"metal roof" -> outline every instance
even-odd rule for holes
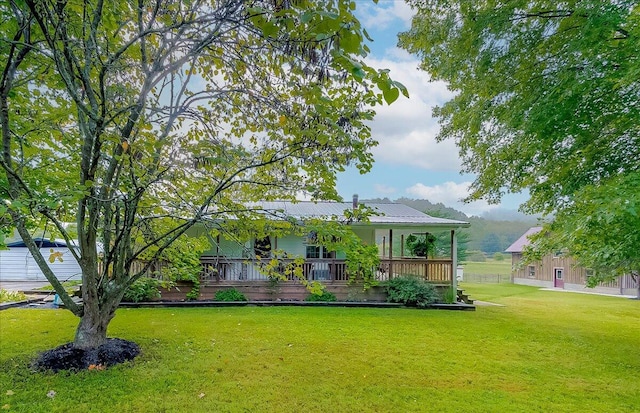
[[[459,227],[469,227],[469,222],[440,218],[431,216],[403,204],[395,203],[374,203],[360,202],[378,214],[369,216],[369,224],[416,226]],[[274,202],[264,202],[257,204],[265,211],[298,219],[340,217],[344,217],[344,212],[353,208],[352,202],[308,201],[302,201],[294,203],[286,201],[278,201]]]
[[[34,237],[33,240],[39,249],[40,248],[67,247],[67,244],[65,240],[61,239],[49,240],[51,239],[40,237]],[[18,240],[13,242],[7,243],[6,246],[10,248],[14,248],[19,247],[26,248],[25,242],[21,240]]]
[[[543,227],[533,227],[528,230],[510,246],[504,252],[518,253],[523,252],[524,247],[530,244],[529,236],[537,233],[541,231]]]

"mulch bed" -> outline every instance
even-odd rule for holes
[[[77,371],[91,369],[101,370],[107,367],[132,360],[140,353],[140,348],[136,343],[129,341],[115,338],[111,338],[105,343],[97,348],[87,349],[82,349],[74,347],[73,343],[68,343],[51,350],[46,351],[40,354],[33,364],[34,368],[41,371],[45,371],[49,370],[55,372],[63,370]]]

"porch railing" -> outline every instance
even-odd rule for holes
[[[417,276],[434,283],[450,283],[452,279],[453,270],[453,265],[451,260],[429,259],[428,260],[422,259],[400,258],[402,259],[385,259],[381,260],[380,267],[386,275],[385,279],[408,275]]]
[[[398,258],[400,259],[381,259],[380,265],[376,270],[376,280],[383,281],[399,276],[408,275],[418,276],[430,282],[441,284],[450,283],[453,270],[451,260],[433,260]],[[201,277],[203,281],[211,282],[230,281],[268,281],[268,276],[260,270],[263,263],[246,259],[238,259],[222,257],[201,257],[202,269]],[[345,261],[332,259],[308,259],[301,265],[303,277],[310,281],[314,280],[331,282],[336,281],[348,281],[349,277]],[[294,261],[283,261],[281,268],[283,273],[286,266]],[[296,277],[288,275],[287,279],[292,280]]]

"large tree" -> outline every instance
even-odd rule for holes
[[[585,265],[600,270],[593,283],[623,273],[639,274],[640,258],[637,247],[640,224],[640,42],[640,7],[635,0],[606,1],[592,0],[554,2],[542,1],[409,0],[416,13],[410,30],[401,35],[400,45],[422,58],[421,68],[430,73],[433,79],[446,81],[457,95],[435,111],[441,122],[440,139],[454,139],[459,147],[464,171],[477,174],[468,200],[482,199],[498,202],[504,193],[528,190],[531,197],[522,207],[524,211],[555,216],[543,234],[553,234],[539,245],[548,248],[566,247]]]
[[[11,0],[0,3],[0,118],[2,149],[0,164],[0,221],[5,229],[15,227],[67,308],[80,318],[74,342],[77,348],[93,348],[105,342],[107,327],[126,289],[148,269],[130,273],[132,263],[142,257],[150,264],[195,224],[233,213],[240,223],[247,210],[243,205],[260,200],[291,199],[302,192],[317,198],[335,198],[335,174],[351,162],[366,172],[373,160],[369,150],[374,144],[366,122],[372,118],[374,105],[394,100],[405,89],[388,78],[387,71],[376,71],[361,62],[367,51],[362,39],[367,35],[353,14],[354,1],[290,0],[101,0],[93,1]],[[70,250],[82,269],[82,304],[74,303],[47,265],[51,257],[40,254],[29,229],[47,226],[72,243],[65,222],[77,222],[78,248]]]

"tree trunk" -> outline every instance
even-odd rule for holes
[[[88,311],[85,308],[85,313],[81,318],[76,331],[74,342],[74,347],[85,349],[98,347],[106,342],[106,334],[108,325],[114,315],[114,311]]]

